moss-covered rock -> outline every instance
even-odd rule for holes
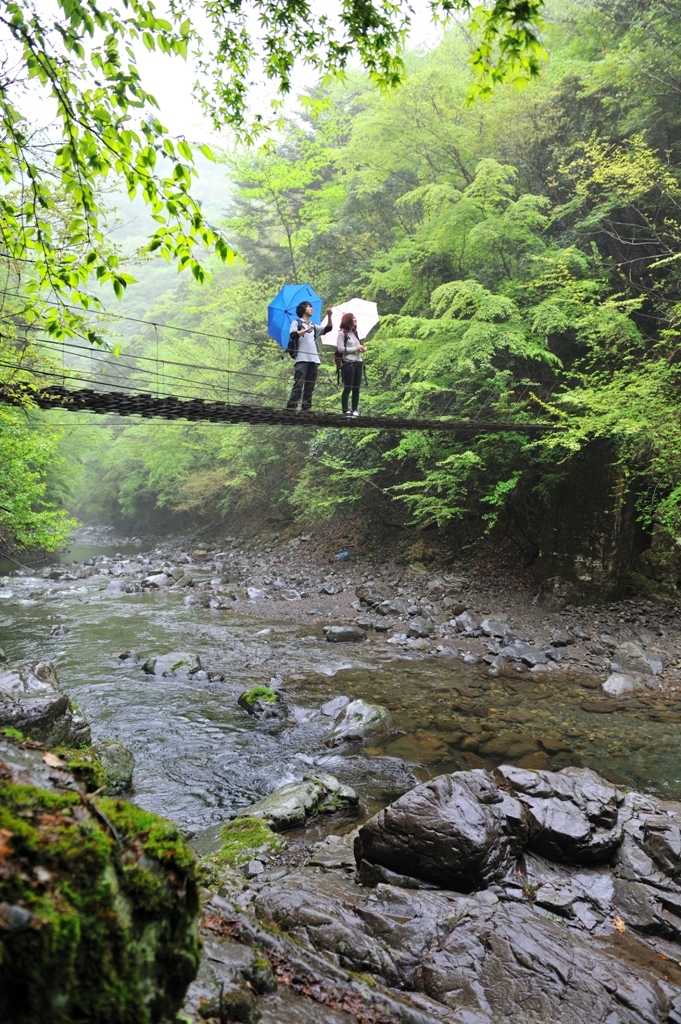
[[[253,817],[244,817],[235,819],[223,825],[220,835],[222,845],[219,851],[210,858],[216,865],[224,865],[235,866],[249,859],[256,852],[272,853],[281,850],[286,844],[284,840],[273,832],[264,821]]]
[[[121,795],[130,789],[135,762],[132,752],[123,744],[116,740],[104,740],[94,744],[92,750],[99,760],[104,770],[106,778],[106,789],[107,795]]]
[[[348,786],[341,784],[337,778],[324,772],[314,770],[305,774],[301,782],[286,783],[270,794],[245,809],[245,816],[263,821],[276,833],[301,826],[310,818],[319,813],[329,813],[340,810],[349,810],[358,806],[359,798],[355,790]]]
[[[286,708],[282,702],[279,694],[268,686],[262,685],[255,685],[242,693],[238,699],[237,704],[251,715],[260,718],[283,718],[286,713]]]
[[[97,755],[92,747],[75,748],[57,747],[52,751],[63,763],[65,768],[84,786],[87,792],[94,792],[107,786],[107,774]]]
[[[188,984],[195,977],[198,961],[196,922],[198,900],[195,860],[173,824],[119,799],[86,797],[75,791],[58,791],[16,781],[18,773],[0,761],[0,1019],[5,1024],[80,1024],[85,1021],[106,1024],[152,1024],[176,1013]]]

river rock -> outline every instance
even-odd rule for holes
[[[174,651],[162,656],[152,657],[146,660],[143,667],[145,673],[159,677],[185,677],[200,670],[201,664],[199,656],[184,652]]]
[[[90,743],[90,727],[82,714],[72,706],[67,695],[61,691],[54,666],[51,662],[46,661],[0,670],[0,726],[13,728],[32,738],[43,742],[50,746],[61,745],[74,747]]]
[[[107,795],[118,795],[124,793],[130,789],[135,763],[134,756],[128,747],[118,741],[111,739],[101,741],[93,745],[93,749],[104,769],[107,777]]]
[[[307,819],[315,814],[344,809],[357,805],[360,799],[353,788],[343,784],[335,777],[323,772],[308,772],[301,781],[285,784],[263,799],[240,811],[239,817],[252,817],[261,819],[274,831],[279,832],[298,827],[304,824]]]
[[[519,641],[515,641],[503,647],[499,655],[502,659],[509,660],[520,661],[530,667],[540,664],[545,664],[547,660],[546,655],[540,649],[529,644]]]
[[[500,789],[486,772],[458,772],[451,775],[441,775],[417,787],[378,813],[360,828],[355,847],[356,858],[360,871],[364,861],[386,867],[393,871],[462,892],[483,888],[507,874],[514,857],[523,847],[528,832],[521,803]]]
[[[651,670],[648,658],[641,647],[637,643],[627,642],[616,645],[612,656],[614,661],[626,672],[637,672],[649,674]]]
[[[306,862],[309,866],[331,869],[335,868],[354,869],[355,865],[354,844],[358,834],[358,830],[354,830],[343,836],[333,835],[327,836],[325,840],[315,845]]]
[[[416,615],[411,620],[407,632],[408,636],[419,639],[431,636],[435,629],[435,623],[431,620],[421,615]]]
[[[554,647],[563,647],[571,645],[575,643],[575,635],[571,632],[565,629],[556,629],[551,637],[550,644]]]
[[[645,687],[641,680],[631,675],[619,672],[613,672],[603,684],[602,689],[611,696],[618,697],[630,694]]]
[[[374,583],[357,586],[354,593],[361,603],[366,605],[373,606],[391,598],[393,594],[393,588],[386,584]]]
[[[367,639],[367,635],[365,631],[357,626],[332,626],[324,628],[325,639],[329,642],[337,643],[354,642],[359,642]]]
[[[242,693],[236,703],[250,715],[260,719],[281,719],[287,716],[288,710],[279,693],[267,686],[256,686]]]
[[[575,913],[568,928],[562,914],[550,914],[519,889],[517,899],[503,901],[489,890],[469,895],[410,889],[384,884],[370,890],[337,872],[331,877],[307,867],[263,886],[254,905],[260,918],[353,972],[370,972],[380,982],[420,996],[419,1010],[392,1018],[406,1022],[468,1024],[629,1024],[678,1023],[681,1006],[681,987],[644,936],[618,933],[612,916],[606,919],[604,936],[594,939]],[[666,955],[675,958],[676,945]]]
[[[167,575],[164,573],[157,573],[148,576],[142,580],[142,585],[150,588],[155,589],[173,585],[175,581],[172,576]]]
[[[469,633],[473,633],[479,630],[481,625],[481,621],[479,617],[472,614],[468,611],[465,611],[454,617],[453,622],[458,632]]]
[[[491,617],[483,620],[480,625],[480,629],[485,636],[492,637],[502,638],[511,634],[511,628],[507,622]]]
[[[350,702],[350,698],[346,696],[338,696],[326,702],[320,709],[320,711],[325,717],[336,718],[341,710],[347,706]]]
[[[342,709],[335,722],[332,732],[325,738],[324,742],[327,747],[335,747],[345,743],[361,742],[370,738],[375,739],[390,735],[394,730],[392,715],[385,707],[359,699],[350,702]]]
[[[54,785],[37,786],[24,771],[4,762],[2,782],[2,871],[0,875],[0,1020],[9,1023],[93,1020],[93,1013],[100,1021],[157,1021],[174,1019],[198,966],[197,915],[199,911],[198,882],[194,858],[172,823],[122,801],[108,800],[105,812],[90,801],[79,800],[62,768]]]

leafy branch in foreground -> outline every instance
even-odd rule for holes
[[[222,259],[232,258],[232,251],[223,236],[209,225],[189,190],[195,172],[193,149],[183,140],[174,142],[155,114],[156,100],[142,85],[132,45],[139,40],[170,55],[185,57],[191,33],[189,21],[177,25],[155,16],[153,3],[124,0],[120,7],[60,0],[51,13],[14,0],[0,5],[0,29],[6,57],[0,77],[0,176],[6,187],[0,199],[0,246],[3,257],[9,260],[28,297],[26,315],[39,320],[55,337],[73,333],[82,323],[70,305],[87,309],[93,302],[88,283],[110,284],[118,297],[133,279],[120,269],[118,257],[106,240],[106,207],[101,195],[105,180],[122,181],[131,199],[140,194],[159,226],[147,246],[182,268],[188,267],[198,281],[206,272],[194,253],[196,247],[214,248]],[[45,121],[40,125],[21,106],[39,98]],[[47,293],[59,301],[56,310],[41,301]]]

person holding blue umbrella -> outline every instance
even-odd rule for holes
[[[290,327],[288,350],[294,359],[294,382],[286,408],[295,410],[302,398],[301,411],[305,412],[311,409],[313,392],[317,380],[318,368],[321,361],[317,349],[317,339],[332,330],[332,308],[327,308],[327,323],[323,326],[312,323],[313,307],[310,301],[301,301],[296,308],[296,317]]]

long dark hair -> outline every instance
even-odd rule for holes
[[[350,312],[346,312],[342,317],[340,324],[340,329],[346,332],[354,331],[355,329],[353,321],[354,321],[354,315]]]

